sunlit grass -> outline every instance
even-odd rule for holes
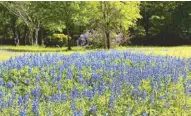
[[[32,52],[59,52],[66,55],[69,55],[73,53],[82,53],[94,51],[98,50],[102,50],[100,49],[87,49],[84,47],[72,47],[72,49],[71,51],[67,51],[67,47],[59,48],[48,48],[37,46],[16,46],[18,47],[12,46],[0,46],[0,50],[9,50],[7,51],[0,51],[0,61],[6,60],[10,58],[11,56],[13,57],[19,55],[21,55],[25,53]],[[139,52],[147,54],[162,55],[167,55],[177,57],[186,58],[190,58],[191,56],[191,46],[185,46],[167,47],[154,47],[134,46],[129,46],[125,47],[118,47],[113,49],[124,51],[128,50],[132,52]],[[16,52],[13,52],[14,51]]]
[[[174,47],[131,47],[125,48],[127,47],[120,47],[116,49],[123,50],[129,50],[133,52],[143,52],[147,54],[163,55],[167,55],[171,56],[178,57],[190,58],[191,56],[191,46],[178,46]]]
[[[7,50],[11,51],[24,52],[63,52],[67,51],[67,47],[60,47],[62,48],[58,47],[49,47],[35,46],[0,46],[0,50]],[[72,50],[70,51],[84,51],[86,50],[85,47],[72,47]]]
[[[0,61],[3,61],[8,60],[11,56],[14,57],[15,56],[24,54],[25,53],[15,52],[7,52],[3,51],[2,53],[0,50]]]

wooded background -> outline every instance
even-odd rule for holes
[[[50,45],[49,40],[53,38],[53,34],[60,34],[69,35],[65,37],[68,49],[71,49],[71,46],[76,46],[76,41],[80,35],[90,30],[93,30],[93,34],[89,38],[92,42],[93,46],[109,48],[116,45],[156,45],[158,46],[187,45],[191,44],[191,2],[187,1],[179,2],[175,1],[169,2],[156,2],[152,1],[146,2],[147,1],[135,2],[82,2],[78,1],[74,2],[52,2],[48,1],[44,2],[38,1],[28,2],[30,1],[14,2],[0,2],[0,44],[9,45],[13,45],[15,37],[19,38],[19,45],[43,45],[47,46]],[[119,33],[122,34],[120,42],[117,42],[115,39]]]

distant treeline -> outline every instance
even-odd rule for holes
[[[40,1],[35,1],[31,2],[27,1],[17,2],[12,1],[10,2],[0,2],[0,44],[9,45],[14,45],[18,44],[23,45],[54,45],[49,43],[55,39],[54,34],[63,34],[68,36],[61,41],[59,37],[57,43],[62,41],[62,45],[67,45],[69,50],[73,46],[77,46],[76,42],[79,38],[81,34],[85,33],[90,30],[93,30],[88,38],[93,47],[102,47],[109,48],[113,46],[124,45],[160,45],[164,46],[183,45],[191,45],[191,2],[187,1],[180,2],[176,1],[168,2],[170,1],[164,2],[145,1],[137,2],[100,2],[82,2],[78,1],[68,2],[61,1],[57,2],[52,2],[48,1],[44,2]]]

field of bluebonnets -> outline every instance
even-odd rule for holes
[[[65,55],[57,53],[35,54],[27,54],[10,59],[6,61],[0,62],[0,115],[3,116],[27,116],[90,116],[88,115],[97,116],[176,116],[191,116],[191,58],[180,58],[169,56],[146,55],[142,53],[134,53],[127,51],[116,51],[99,51],[81,54],[76,53],[69,55]]]

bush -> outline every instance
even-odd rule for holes
[[[110,33],[110,42],[111,48],[114,48],[122,45],[126,45],[129,44],[131,38],[129,34],[130,33],[123,33],[125,34],[119,33],[117,33],[113,31],[111,32]],[[96,31],[95,29],[89,38],[89,42],[90,40],[92,45],[93,46],[97,48],[103,47],[106,48],[106,38],[105,34],[102,30],[96,29]]]
[[[94,30],[89,39],[90,40],[92,45],[97,48],[103,47],[106,48],[106,38],[105,33],[101,30],[97,29],[95,30]],[[110,41],[111,47],[116,47],[119,45],[115,43],[117,42],[113,42],[116,40],[117,34],[115,32],[111,32],[110,35]]]
[[[53,34],[53,35],[48,37],[46,43],[45,42],[46,46],[58,46],[62,47],[63,46],[67,46],[67,42],[68,36],[70,40],[71,38],[71,37],[67,35],[63,34]]]

